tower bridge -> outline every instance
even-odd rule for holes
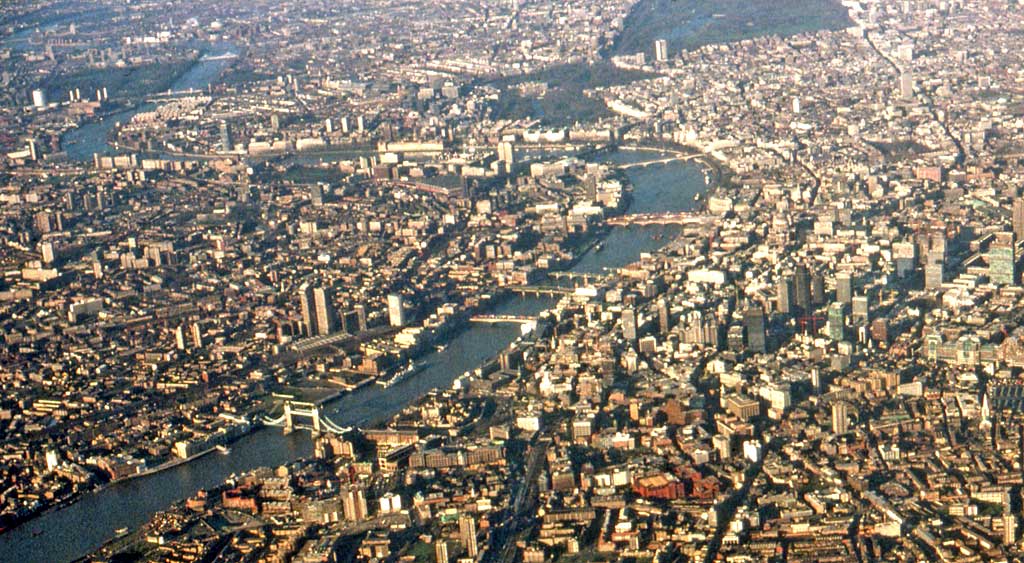
[[[314,403],[294,401],[285,401],[283,414],[277,418],[263,417],[263,423],[268,426],[278,426],[284,429],[285,434],[291,433],[295,429],[309,429],[316,435],[325,432],[336,434],[343,434],[350,431],[352,427],[341,427],[322,414],[319,405]],[[310,419],[309,425],[301,424],[296,424],[294,418],[298,416]]]

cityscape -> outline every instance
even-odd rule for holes
[[[559,563],[1024,562],[1024,50],[1024,2],[1017,0],[300,0],[9,0],[0,11],[0,563]]]

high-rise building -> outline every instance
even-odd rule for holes
[[[1013,232],[1004,232],[995,234],[995,241],[991,244],[988,254],[988,261],[989,265],[988,272],[990,280],[995,285],[1016,285],[1015,239]]]
[[[406,323],[404,304],[404,299],[402,295],[396,294],[390,294],[387,299],[388,307],[389,322],[392,327],[403,327]]]
[[[845,434],[849,429],[849,422],[848,418],[850,413],[850,407],[848,403],[842,401],[838,401],[832,404],[831,411],[831,419],[832,429],[834,434]]]
[[[1019,197],[1014,199],[1012,210],[1012,227],[1016,240],[1024,240],[1024,197]]]
[[[233,150],[233,148],[229,126],[226,120],[222,120],[220,123],[220,133],[221,147],[222,151],[227,152]]]
[[[343,491],[341,496],[343,513],[346,520],[356,522],[365,519],[368,515],[368,509],[364,490],[360,487],[350,487]]]
[[[869,320],[869,299],[867,295],[854,296],[852,300],[852,321],[854,325],[861,326],[867,325]]]
[[[622,332],[624,338],[628,341],[635,341],[637,337],[637,323],[636,314],[634,310],[630,308],[626,308],[622,312],[621,316]]]
[[[668,42],[663,39],[659,39],[654,42],[655,58],[656,62],[666,62],[668,59]]]
[[[926,258],[925,269],[925,290],[932,290],[940,289],[944,281],[944,260],[941,254],[937,252],[929,252]]]
[[[314,291],[312,286],[308,282],[302,284],[299,289],[300,291],[300,303],[303,326],[306,336],[314,336],[318,333],[316,325],[317,319]]]
[[[665,298],[660,298],[657,303],[659,326],[659,332],[664,335],[668,333],[670,329],[671,319],[671,315],[668,302]]]
[[[794,278],[794,295],[796,306],[806,313],[810,311],[811,300],[810,279],[810,275],[806,265],[798,265],[795,271]]]
[[[45,91],[41,89],[35,89],[32,93],[33,106],[38,109],[44,108],[48,103],[47,97]]]
[[[505,163],[510,167],[515,164],[515,152],[514,143],[507,141],[498,142],[497,151],[498,160]]]
[[[792,311],[793,293],[793,281],[792,276],[787,274],[780,277],[778,281],[777,290],[777,308],[779,313],[784,314],[788,314]]]
[[[316,288],[313,293],[316,319],[316,328],[315,333],[322,336],[330,334],[337,330],[337,317],[333,303],[330,290],[325,288]]]
[[[914,77],[910,74],[905,72],[900,74],[899,83],[899,91],[900,97],[904,100],[909,100],[913,98],[914,82]]]
[[[828,309],[828,313],[827,317],[828,323],[828,332],[831,339],[838,342],[843,340],[845,335],[844,329],[845,327],[845,307],[843,303],[836,302],[831,304]]]
[[[435,542],[435,553],[436,563],[449,563],[448,545],[446,541],[442,539],[436,539]]]
[[[842,303],[848,304],[852,303],[853,291],[852,276],[846,272],[841,272],[836,275],[836,301]]]
[[[824,276],[819,273],[814,273],[811,277],[811,283],[810,292],[812,305],[817,306],[823,305],[827,301],[827,297],[825,293]]]
[[[476,557],[478,553],[477,536],[477,529],[475,519],[470,515],[462,515],[459,519],[459,538],[466,552],[469,557]]]
[[[1004,512],[1002,519],[1003,519],[1003,542],[1007,545],[1014,545],[1017,540],[1017,534],[1018,524],[1016,516],[1009,512]]]
[[[756,353],[765,353],[767,350],[767,342],[764,313],[760,306],[756,305],[745,309],[743,317],[743,322],[746,335],[746,345],[749,350]]]

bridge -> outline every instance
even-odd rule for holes
[[[698,226],[710,224],[715,218],[705,215],[700,215],[684,212],[667,212],[665,213],[640,213],[628,214],[610,218],[605,222],[609,225],[619,226],[640,225],[671,225]]]
[[[536,322],[536,319],[531,317],[511,315],[475,315],[470,318],[470,322],[496,324],[502,324],[506,323],[511,324],[528,324]]]
[[[571,295],[575,293],[574,288],[569,288],[557,286],[537,286],[511,285],[503,288],[510,292],[522,295],[543,296],[557,296]]]
[[[671,162],[685,160],[677,156],[673,156],[660,159],[637,162],[618,165],[618,168],[623,169],[642,168],[655,165],[666,164]]]
[[[613,276],[607,274],[574,272],[566,271],[552,271],[548,273],[548,277],[556,280],[560,280],[564,279],[572,281],[582,280],[584,285],[590,285],[592,280],[595,281],[609,281]]]
[[[334,434],[343,434],[349,432],[352,428],[341,427],[325,416],[321,415],[319,406],[315,403],[292,401],[285,401],[284,406],[284,411],[282,415],[273,419],[267,416],[263,416],[263,423],[268,426],[276,426],[284,428],[284,434],[290,434],[295,428],[311,430],[315,436],[325,431]],[[310,425],[295,424],[294,416],[302,416],[310,419]]]

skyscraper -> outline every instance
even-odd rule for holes
[[[636,314],[634,310],[630,308],[626,308],[622,312],[621,316],[622,332],[624,338],[628,341],[635,341],[637,337],[637,323]]]
[[[794,295],[796,306],[805,312],[809,312],[811,303],[810,282],[810,275],[806,265],[799,265],[796,269],[794,277]]]
[[[300,291],[300,303],[303,325],[306,336],[314,336],[316,333],[316,323],[315,300],[313,289],[311,285],[307,282],[302,284],[299,289]]]
[[[995,234],[995,240],[989,248],[988,259],[989,266],[988,270],[990,281],[997,285],[1016,285],[1015,238],[1013,232],[1004,232]]]
[[[828,329],[829,337],[834,341],[843,341],[845,334],[844,330],[845,324],[845,307],[843,303],[836,302],[831,304],[828,309]]]
[[[404,307],[404,299],[402,295],[396,294],[390,294],[387,299],[388,303],[388,312],[390,325],[393,327],[403,327],[406,323]]]
[[[476,557],[478,553],[477,536],[477,529],[475,519],[470,515],[462,515],[459,519],[459,534],[460,540],[469,557]]]
[[[515,164],[515,154],[514,143],[507,141],[498,142],[497,151],[498,160],[505,163],[510,167]]]
[[[852,278],[850,274],[845,272],[841,272],[836,275],[836,301],[847,304],[852,303],[853,293],[853,289]]]
[[[869,299],[867,295],[860,295],[852,298],[852,321],[854,325],[860,326],[867,325],[869,318]]]
[[[779,313],[784,314],[788,314],[791,312],[793,299],[793,279],[791,275],[787,274],[779,277],[777,288],[777,308]]]
[[[659,39],[654,42],[655,56],[655,60],[658,62],[666,62],[668,59],[668,44],[666,40],[662,39]]]
[[[834,434],[845,434],[849,429],[849,422],[848,418],[849,414],[849,407],[848,403],[842,401],[838,401],[832,404],[831,413],[831,419],[832,429]]]
[[[670,329],[671,314],[667,300],[664,297],[658,300],[657,304],[659,320],[659,332],[662,334],[667,334]]]
[[[227,152],[231,151],[233,148],[230,132],[229,126],[227,121],[222,120],[220,123],[220,129],[221,147],[222,151]]]
[[[436,563],[448,563],[449,561],[448,545],[446,541],[440,538],[435,541],[435,555]]]
[[[329,289],[321,288],[317,288],[313,291],[316,320],[316,335],[327,335],[337,330],[337,317]]]
[[[944,281],[944,261],[942,255],[937,252],[929,252],[926,257],[925,272],[925,290],[931,290],[940,289]]]
[[[1017,240],[1024,240],[1024,197],[1019,197],[1014,199],[1012,210],[1012,227],[1014,235]]]
[[[746,309],[743,316],[743,322],[746,333],[746,343],[749,350],[756,353],[766,353],[767,346],[764,313],[762,309],[759,305],[755,305]]]

